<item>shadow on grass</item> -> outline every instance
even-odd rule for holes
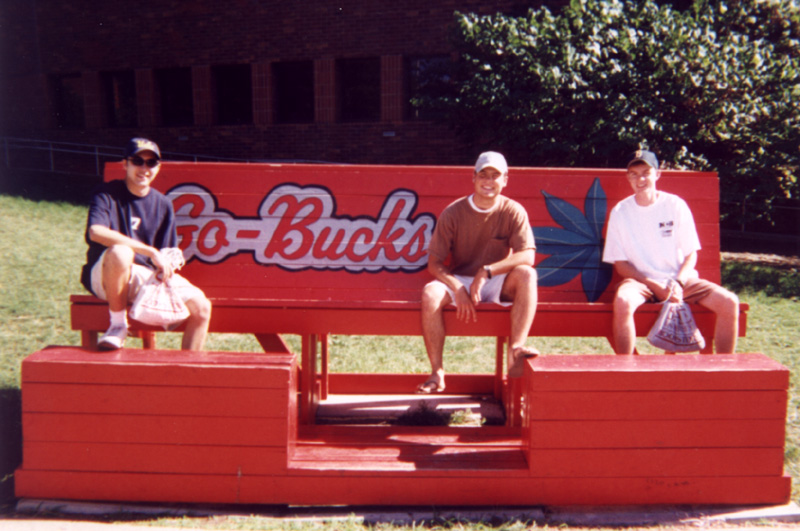
[[[64,202],[79,205],[88,205],[93,190],[101,181],[101,177],[89,176],[78,174],[65,174],[31,170],[11,170],[5,169],[0,172],[0,193],[5,195],[14,196],[36,201]]]
[[[21,405],[21,394],[19,389],[0,389],[0,505],[13,503],[14,497],[14,472],[21,462],[22,454]]]
[[[729,289],[737,293],[753,293],[762,292],[768,296],[792,299],[800,298],[800,276],[797,270],[792,268],[780,268],[756,263],[734,262],[723,262],[721,266],[721,273],[722,283]]]

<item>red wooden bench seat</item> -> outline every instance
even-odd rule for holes
[[[329,334],[421,335],[419,301],[422,286],[429,280],[425,252],[436,217],[452,200],[471,192],[471,167],[440,167],[176,163],[166,162],[154,184],[171,198],[176,209],[180,244],[188,261],[182,273],[203,289],[214,304],[210,332],[254,333],[267,351],[288,351],[279,334],[303,335],[302,421],[312,422],[317,401],[328,391],[327,338]],[[511,168],[507,194],[527,207],[537,240],[537,269],[540,279],[538,309],[531,336],[609,337],[611,330],[611,301],[617,280],[600,260],[607,214],[618,201],[631,193],[623,170]],[[697,266],[703,278],[720,281],[718,181],[714,173],[665,171],[659,187],[685,197],[694,213],[703,248]],[[501,396],[503,385],[504,344],[509,333],[509,309],[482,304],[477,323],[460,324],[449,311],[445,318],[449,335],[497,336],[496,395]],[[92,347],[109,322],[105,304],[87,294],[71,297],[72,328],[82,332],[82,345]],[[645,336],[659,311],[659,305],[645,305],[636,315],[637,335]],[[714,315],[698,307],[694,315],[712,351]],[[122,178],[121,164],[109,164],[105,172],[106,179]],[[153,330],[133,324],[145,333],[145,348],[154,348]],[[741,306],[740,335],[745,335],[747,306]],[[316,356],[322,357],[321,374],[316,374]]]

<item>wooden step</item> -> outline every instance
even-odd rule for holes
[[[506,427],[454,427],[450,426],[434,427],[375,425],[351,426],[339,426],[333,425],[310,428],[302,432],[290,460],[289,469],[295,471],[338,471],[345,472],[384,471],[388,472],[413,471],[431,471],[470,475],[490,471],[517,471],[521,474],[527,474],[528,467],[520,430]]]

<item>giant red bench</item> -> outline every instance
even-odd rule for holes
[[[445,314],[449,334],[498,337],[496,374],[452,374],[447,387],[453,393],[492,394],[516,387],[520,405],[505,426],[449,427],[374,425],[325,425],[315,422],[315,406],[326,393],[409,393],[424,376],[405,374],[326,374],[327,338],[330,334],[419,335],[419,294],[428,278],[424,250],[437,215],[452,199],[471,191],[470,168],[198,164],[166,163],[156,183],[172,198],[178,214],[180,239],[189,263],[183,271],[214,300],[211,331],[256,334],[266,353],[188,352],[130,348],[104,354],[93,347],[98,333],[107,328],[107,305],[87,295],[72,296],[72,325],[83,332],[84,347],[51,347],[27,356],[22,365],[23,461],[15,476],[18,497],[165,502],[324,505],[486,505],[779,504],[789,500],[792,479],[782,473],[789,370],[761,354],[653,356],[545,355],[526,361],[524,375],[509,387],[503,379],[503,350],[509,331],[508,309],[481,304],[478,323],[466,325]],[[615,170],[555,170],[514,168],[508,192],[528,209],[539,245],[540,308],[530,334],[534,336],[609,336],[614,277],[599,261],[605,221],[610,207],[629,192],[623,172]],[[685,196],[695,213],[702,244],[698,268],[704,277],[719,281],[717,180],[714,174],[666,171],[661,186]],[[637,330],[643,336],[656,317],[658,306],[649,304],[637,314]],[[280,334],[302,335],[301,366],[280,338]],[[713,315],[698,308],[695,315],[706,338],[712,340]],[[108,168],[107,178],[122,176],[119,165]],[[315,369],[322,350],[321,375]]]
[[[179,239],[188,263],[181,272],[204,290],[214,304],[210,332],[253,333],[268,352],[289,352],[279,334],[302,335],[301,421],[312,423],[317,402],[329,392],[410,392],[422,376],[375,379],[327,373],[328,339],[329,334],[359,335],[421,335],[419,302],[422,286],[430,280],[425,251],[437,216],[452,200],[472,192],[471,167],[190,163],[165,162],[153,185],[171,197],[177,214]],[[539,305],[530,336],[610,337],[613,290],[618,279],[600,259],[608,211],[631,192],[623,170],[512,168],[506,194],[520,202],[528,211],[538,244]],[[720,282],[718,180],[715,173],[664,171],[658,186],[685,198],[694,214],[703,249],[699,254],[698,269],[702,277]],[[451,393],[485,391],[502,397],[504,348],[509,332],[509,308],[482,304],[477,323],[461,323],[450,310],[444,314],[448,335],[497,337],[495,378],[450,378],[447,385]],[[74,295],[71,299],[71,327],[82,332],[82,344],[91,348],[108,325],[107,304],[89,295]],[[661,306],[652,304],[640,308],[635,317],[638,336],[646,335]],[[695,318],[712,351],[714,314],[695,306]],[[118,162],[105,167],[106,180],[125,177]],[[133,324],[145,334],[145,347],[154,348],[153,330]],[[747,306],[742,306],[739,334],[745,334]],[[321,374],[317,374],[317,352],[321,352]]]

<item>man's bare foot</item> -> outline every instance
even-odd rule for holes
[[[445,390],[444,373],[435,373],[429,376],[426,381],[418,386],[416,392],[422,394],[440,393]]]
[[[531,347],[522,346],[512,349],[510,359],[511,361],[508,372],[508,376],[514,378],[521,377],[523,373],[524,360],[536,357],[540,354],[538,350]]]

